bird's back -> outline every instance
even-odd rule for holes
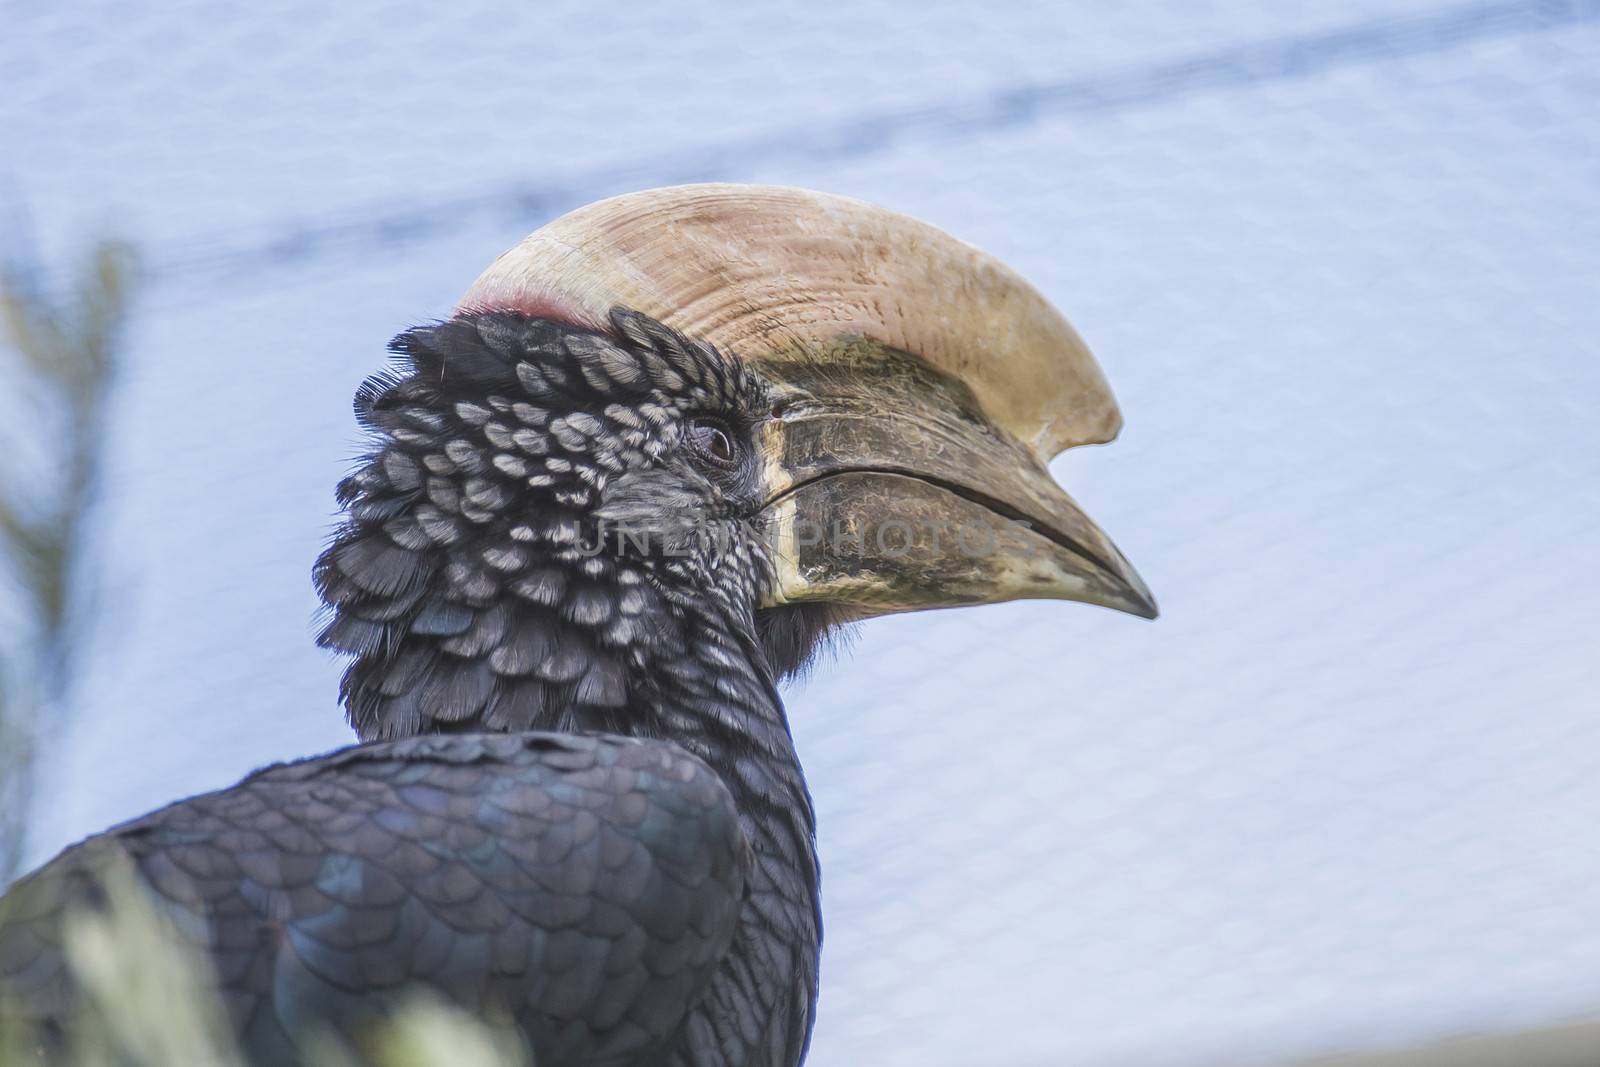
[[[295,1041],[322,1029],[349,1039],[408,997],[426,991],[481,1017],[513,1023],[535,1048],[539,1064],[634,1064],[653,1056],[670,1042],[729,946],[745,890],[751,856],[724,784],[702,762],[674,744],[604,736],[539,734],[431,736],[349,748],[324,757],[269,767],[230,789],[191,798],[89,839],[20,883],[0,903],[0,997],[10,1001],[11,1025],[30,1029],[29,1045],[49,1056],[73,1025],[80,993],[63,949],[63,933],[75,909],[101,907],[107,871],[126,856],[173,929],[209,957],[224,1009],[254,1063],[298,1063]]]

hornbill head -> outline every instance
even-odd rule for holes
[[[451,320],[397,337],[398,373],[366,384],[357,408],[382,445],[340,490],[353,518],[318,564],[318,586],[335,613],[322,641],[359,657],[345,686],[352,716],[365,735],[403,732],[456,700],[489,722],[522,680],[587,700],[584,677],[551,676],[544,662],[582,634],[587,655],[636,661],[654,623],[643,603],[709,598],[748,615],[772,675],[795,671],[834,623],[886,613],[1040,597],[1085,601],[1153,619],[1155,600],[1121,552],[1049,475],[1048,459],[1072,445],[1107,442],[1120,430],[1120,412],[1095,360],[1070,325],[1036,289],[994,258],[928,225],[859,201],[794,188],[701,184],[636,192],[586,206],[544,226],[498,259],[470,288]],[[563,632],[519,657],[510,646],[531,612],[547,612]],[[406,728],[380,723],[424,674],[437,693],[403,712]],[[470,681],[439,666],[450,655],[475,664]],[[427,645],[407,684],[406,654]]]

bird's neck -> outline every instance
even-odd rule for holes
[[[680,1033],[679,1042],[667,1061],[675,1067],[794,1067],[808,1044],[815,1009],[821,938],[818,862],[814,844],[815,814],[783,707],[753,636],[753,620],[708,620],[692,628],[688,659],[702,668],[656,671],[659,704],[652,712],[660,733],[694,752],[719,772],[735,799],[754,857],[749,893],[730,955]]]
[[[557,689],[545,688],[543,700],[517,705],[517,716],[501,728],[516,730],[597,731],[673,741],[701,758],[721,777],[733,797],[753,856],[749,892],[729,954],[664,1060],[675,1067],[793,1067],[803,1055],[814,1019],[821,940],[821,924],[814,810],[789,725],[750,610],[722,599],[661,593],[650,614],[641,616],[645,637],[608,660],[622,671],[622,706],[584,700],[582,681]],[[561,623],[546,614],[539,623],[541,639],[554,648],[596,647],[593,627]],[[491,702],[466,729],[493,727],[495,705]]]
[[[675,633],[670,659],[647,650],[633,660],[628,716],[607,718],[607,725],[620,732],[674,741],[700,757],[720,775],[735,800],[754,857],[749,892],[730,953],[684,1025],[665,1062],[680,1067],[794,1067],[804,1054],[814,1017],[821,939],[821,924],[814,810],[783,706],[754,633],[754,620],[729,609],[706,610],[703,604],[687,610],[676,604],[656,624]],[[569,728],[593,725],[554,714],[533,728]]]

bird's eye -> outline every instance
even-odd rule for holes
[[[733,435],[724,423],[716,419],[703,417],[692,420],[688,428],[688,437],[694,449],[703,456],[719,466],[732,467],[738,463],[739,453]]]

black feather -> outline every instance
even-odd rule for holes
[[[192,928],[217,962],[216,986],[252,1063],[294,1065],[299,1031],[323,1026],[359,1051],[367,1031],[395,1005],[425,989],[473,1013],[510,1016],[544,1067],[640,1063],[660,1050],[711,977],[734,934],[751,858],[731,796],[709,767],[670,743],[544,734],[426,738],[363,746],[258,772],[231,789],[191,798],[77,846],[15,886],[0,904],[0,993],[6,997],[9,1033],[29,1036],[28,1044],[66,1057],[81,1000],[62,947],[66,923],[79,909],[103,906],[102,879],[125,856],[180,928]],[[688,961],[682,973],[652,966],[667,953]]]

